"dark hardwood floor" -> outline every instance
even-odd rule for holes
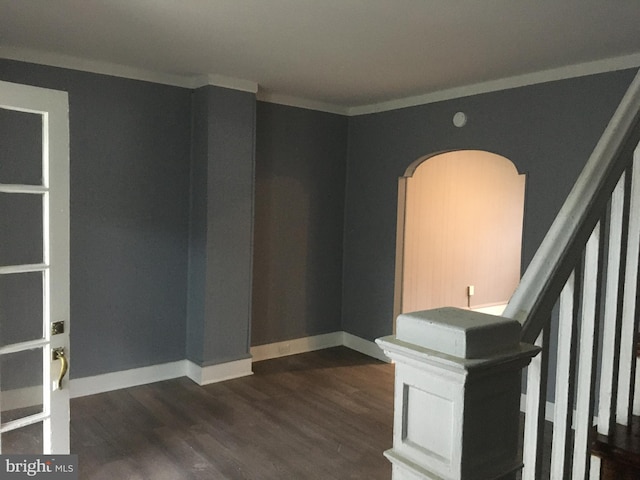
[[[128,479],[179,480],[183,479],[336,480],[348,479],[387,480],[391,478],[391,467],[382,452],[392,446],[393,386],[394,366],[377,361],[343,347],[255,363],[253,376],[201,387],[184,378],[74,399],[71,404],[71,450],[79,455],[80,479]]]

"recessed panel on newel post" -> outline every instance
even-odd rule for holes
[[[394,427],[393,448],[384,453],[393,464],[393,480],[435,479],[474,480],[510,478],[522,467],[518,453],[518,425],[521,371],[538,351],[537,347],[520,343],[520,324],[513,320],[456,308],[443,308],[398,316],[396,335],[377,339],[378,344],[396,364]]]

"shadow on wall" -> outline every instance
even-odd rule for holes
[[[303,185],[299,180],[289,177],[276,176],[256,180],[256,205],[254,251],[253,314],[252,337],[263,340],[272,341],[297,335],[296,327],[299,320],[307,317],[307,260],[309,248],[309,201]]]
[[[520,280],[520,274],[525,178],[507,158],[484,151],[466,150],[450,152],[419,160],[409,167],[405,176],[400,179],[399,198],[398,251],[396,279],[396,312],[401,313],[448,306],[478,308],[506,304]]]

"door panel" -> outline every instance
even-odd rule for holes
[[[0,82],[0,453],[52,453],[63,454],[69,452],[69,386],[68,377],[59,385],[56,377],[62,362],[53,355],[54,348],[64,348],[65,358],[69,358],[69,175],[68,102],[66,93],[15,84]],[[61,321],[66,325],[63,331],[52,332],[52,323]]]

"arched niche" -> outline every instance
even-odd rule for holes
[[[509,299],[520,279],[523,212],[524,208],[525,178],[508,158],[489,152],[476,150],[459,150],[422,157],[411,164],[399,181],[398,217],[394,319],[401,313],[448,306],[498,311]],[[473,291],[470,297],[469,286]]]

